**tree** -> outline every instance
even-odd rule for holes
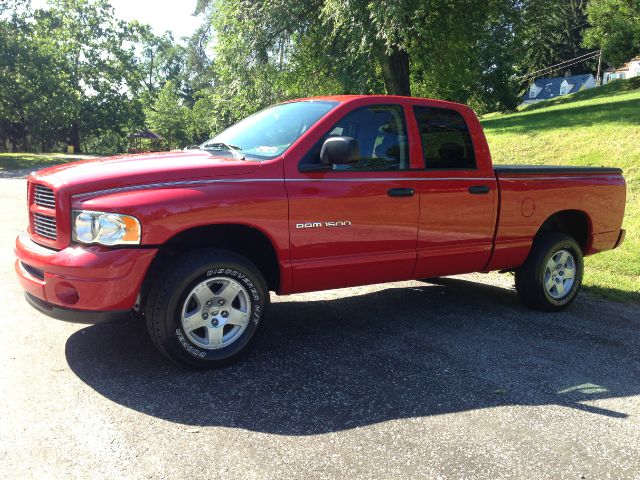
[[[62,74],[58,86],[68,94],[69,103],[66,111],[71,119],[68,125],[67,135],[70,144],[80,151],[82,135],[99,134],[106,131],[114,131],[121,134],[133,123],[137,123],[141,118],[141,106],[134,93],[138,90],[134,47],[135,33],[127,23],[116,19],[112,8],[107,0],[50,0],[50,9],[35,12],[35,34],[48,42],[54,52]]]
[[[13,14],[0,20],[0,139],[3,145],[9,140],[13,151],[30,149],[33,142],[37,143],[39,148],[50,148],[62,134],[69,119],[67,114],[70,104],[70,92],[61,85],[64,80],[64,71],[56,56],[56,50],[47,38],[37,34],[30,12],[16,10]]]
[[[584,46],[601,48],[603,57],[609,64],[620,65],[640,52],[640,0],[590,0],[587,7],[587,14],[590,26],[585,33]]]
[[[291,0],[258,1],[200,0],[199,7],[210,20],[213,51],[211,96],[215,117],[226,123],[266,105],[288,98],[333,93],[381,93],[410,95],[414,90],[422,95],[434,95],[452,100],[467,101],[473,98],[479,108],[511,108],[515,104],[508,79],[512,71],[514,20],[520,0],[377,0],[313,0],[304,3]]]
[[[183,101],[178,92],[177,85],[171,81],[167,81],[158,94],[156,101],[149,107],[145,111],[147,125],[156,133],[158,133],[166,139],[170,148],[185,146],[188,141],[188,134],[190,111],[183,103]]]
[[[146,102],[151,102],[155,100],[158,92],[168,80],[175,83],[182,97],[192,104],[194,100],[194,94],[189,82],[190,75],[187,66],[187,48],[175,42],[170,31],[160,36],[154,34],[149,26],[133,22],[130,27],[137,32],[137,40],[141,47],[141,51],[138,56],[138,66],[140,73],[140,79],[145,88],[143,96]]]
[[[520,73],[524,74],[531,73],[562,62],[575,58],[588,52],[582,45],[582,38],[583,32],[587,27],[586,8],[587,0],[564,0],[560,2],[556,0],[528,0],[522,3],[522,22],[519,34],[521,38],[521,49],[519,67]],[[575,70],[585,70],[585,65],[579,64],[571,67]]]
[[[322,9],[322,13],[332,26],[332,34],[348,39],[348,53],[370,56],[378,64],[380,73],[388,93],[411,96],[410,73],[410,51],[416,32],[409,26],[419,24],[416,20],[428,11],[428,7],[420,2],[409,0],[326,0]]]
[[[417,42],[411,47],[413,92],[417,95],[443,99],[469,104],[480,113],[499,110],[513,110],[517,104],[512,78],[517,57],[517,35],[519,31],[519,1],[485,1],[481,8],[473,9],[468,1],[454,1],[432,4],[432,10],[421,20],[425,24],[424,37],[429,32],[428,41]]]
[[[29,0],[3,0],[0,4],[0,15],[2,15],[6,12],[17,12],[20,8],[29,7]]]

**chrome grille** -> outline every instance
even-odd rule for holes
[[[40,206],[55,209],[55,198],[53,190],[43,185],[36,184],[34,188],[34,203]]]
[[[34,231],[39,235],[53,240],[57,239],[57,235],[56,218],[48,216],[37,213],[34,213],[33,222],[34,220]]]

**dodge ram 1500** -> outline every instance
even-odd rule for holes
[[[266,325],[270,290],[281,295],[360,285],[494,270],[514,271],[517,292],[526,306],[549,311],[565,308],[575,297],[583,277],[583,256],[618,247],[624,238],[623,221],[626,187],[621,170],[613,168],[528,166],[493,166],[481,125],[471,108],[450,102],[391,96],[337,96],[297,100],[275,105],[244,119],[198,147],[187,150],[82,161],[45,169],[28,177],[29,228],[16,239],[16,272],[31,305],[57,318],[102,321],[134,310],[144,317],[152,340],[160,351],[175,362],[193,368],[209,368],[230,363],[249,351]]]

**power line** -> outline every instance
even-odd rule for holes
[[[600,53],[597,53],[593,55],[571,63],[564,65],[561,67],[555,68],[545,73],[546,74],[550,74],[557,71],[565,68],[568,67],[582,63],[587,60],[594,59],[598,57]]]
[[[581,55],[572,59],[567,60],[559,63],[522,76],[515,78],[518,80],[525,79],[529,77],[536,76],[543,72],[547,73],[567,67],[587,60],[595,57],[599,55],[599,50]]]
[[[520,77],[517,77],[517,79],[522,79],[533,76],[536,76],[540,73],[548,71],[551,71],[563,68],[570,65],[564,65],[569,63],[573,64],[582,62],[598,55],[600,51],[593,51],[565,61],[559,63],[524,75]]]

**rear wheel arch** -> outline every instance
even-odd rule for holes
[[[533,241],[534,245],[543,235],[553,232],[566,234],[573,238],[579,245],[583,253],[586,253],[589,247],[591,239],[592,225],[591,219],[586,212],[579,210],[563,210],[550,215],[541,225],[535,235]]]

